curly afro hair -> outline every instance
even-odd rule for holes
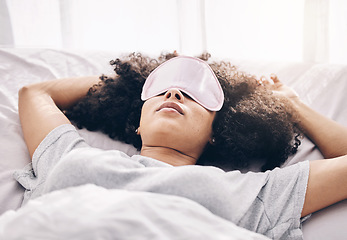
[[[295,119],[295,112],[290,106],[286,99],[274,96],[271,91],[259,85],[256,78],[239,71],[229,63],[224,61],[209,63],[221,84],[225,97],[224,105],[216,115],[213,125],[213,135],[216,141],[212,144],[208,143],[202,155],[196,164],[217,166],[226,170],[237,169],[246,169],[254,162],[261,160],[263,164],[261,171],[272,169],[279,166],[292,154],[296,152],[300,142],[299,138],[300,132]],[[98,84],[93,86],[85,97],[64,113],[80,128],[84,127],[92,131],[102,131],[110,137],[134,145],[139,151],[142,147],[141,138],[135,132],[139,125],[141,110],[143,103],[140,98],[143,85],[148,75],[159,65],[169,59],[176,56],[176,53],[163,54],[155,59],[134,53],[120,59],[113,60],[109,63],[114,67],[116,77],[101,76]],[[199,57],[207,62],[210,55],[204,54]]]

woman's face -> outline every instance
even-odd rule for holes
[[[143,146],[148,146],[165,147],[173,149],[197,159],[199,158],[204,148],[212,136],[212,125],[216,112],[213,112],[206,109],[176,88],[171,88],[164,94],[150,98],[144,104],[142,109],[139,132],[141,136]]]

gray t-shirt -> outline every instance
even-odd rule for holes
[[[90,147],[79,135],[72,125],[67,124],[58,127],[51,132],[41,143],[34,154],[32,164],[22,171],[15,173],[15,177],[26,190],[24,202],[55,190],[92,183],[110,189],[121,189],[151,192],[180,196],[190,199],[204,206],[213,213],[249,230],[265,235],[273,239],[302,239],[301,222],[300,218],[305,196],[310,164],[306,161],[281,169],[277,168],[271,171],[260,173],[249,172],[244,174],[239,171],[233,171],[227,172],[215,167],[191,165],[175,167],[154,159],[137,155],[130,157],[120,151],[114,150],[107,151]]]

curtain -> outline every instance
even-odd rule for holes
[[[127,1],[117,0],[7,0],[10,19],[14,36],[14,46],[19,47],[42,47],[71,49],[121,50],[125,52],[142,51],[157,54],[159,49],[178,49],[179,46],[178,39],[177,5],[175,0],[162,1],[160,0],[129,0]]]
[[[155,55],[161,52],[177,50],[181,54],[196,55],[206,51],[219,58],[235,58],[274,61],[282,61],[342,63],[347,63],[347,1],[343,0],[189,0],[37,0],[0,0],[0,46],[5,47],[43,47],[63,49],[86,49],[127,52],[138,51]]]
[[[3,45],[12,46],[14,43],[12,30],[11,21],[6,1],[1,0],[0,3],[0,30],[1,28],[0,35],[0,45]]]
[[[304,61],[311,62],[321,62],[329,58],[329,1],[325,0],[306,0],[305,6],[304,27],[304,43],[305,51],[303,57]]]
[[[303,10],[304,2],[301,0],[245,0],[241,1],[235,0],[222,0],[212,1],[206,1],[206,16],[207,44],[210,51],[222,56],[226,53],[229,56],[248,59],[277,60],[300,61],[302,57],[303,47],[302,43],[303,35],[303,20],[304,14]]]

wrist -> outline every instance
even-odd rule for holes
[[[304,102],[302,102],[302,101],[298,95],[290,97],[287,98],[289,102],[294,109],[298,111],[299,110],[304,106],[306,106]]]

